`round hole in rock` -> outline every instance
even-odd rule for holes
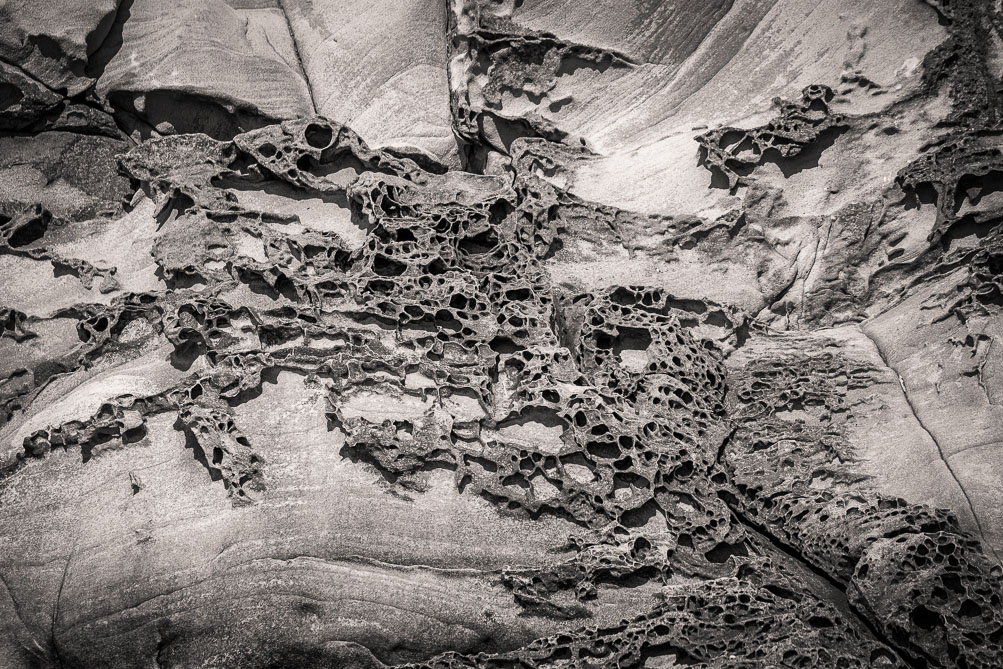
[[[0,82],[0,110],[4,110],[9,108],[20,102],[24,96],[23,92],[15,85],[5,82]]]
[[[17,248],[29,245],[42,238],[47,230],[48,223],[43,216],[37,216],[19,227],[12,233],[8,239],[8,243],[12,248]]]
[[[310,123],[306,128],[304,134],[307,143],[312,147],[319,149],[327,148],[332,143],[333,135],[331,128],[314,123]]]
[[[940,625],[942,621],[940,614],[921,605],[914,609],[910,615],[911,622],[919,628],[923,630],[930,630]]]

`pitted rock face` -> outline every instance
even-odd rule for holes
[[[183,3],[170,8],[139,0],[87,11],[10,5],[0,40],[0,665],[7,667],[426,667],[884,667],[994,669],[1003,665],[1003,515],[999,506],[1003,412],[1000,158],[997,53],[1003,16],[989,1],[820,3],[809,26],[799,3],[673,3],[452,0],[436,15],[421,1],[345,7],[290,1]]]
[[[815,148],[827,139],[831,141],[841,128],[847,127],[844,116],[831,113],[829,105],[835,95],[828,86],[812,85],[802,91],[800,101],[793,102],[780,99],[773,100],[780,110],[778,118],[761,127],[746,131],[732,127],[718,128],[696,138],[704,151],[702,158],[709,168],[725,178],[730,189],[736,189],[743,176],[748,176],[763,160],[789,159],[800,155],[808,147]]]

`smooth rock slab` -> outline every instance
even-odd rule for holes
[[[97,93],[108,97],[117,108],[141,120],[145,137],[151,129],[163,134],[178,132],[203,132],[220,139],[277,120],[312,114],[314,105],[283,15],[279,8],[236,9],[221,0],[185,0],[167,5],[151,0],[135,0],[130,9],[130,15],[123,28],[121,48],[109,62],[97,85]]]
[[[372,146],[412,147],[450,163],[456,162],[456,143],[451,132],[445,49],[446,18],[443,3],[438,0],[282,0],[312,88],[317,113],[349,125]]]
[[[119,0],[97,0],[86,2],[60,0],[40,2],[36,0],[11,0],[0,5],[0,58],[10,63],[15,63],[29,75],[49,87],[65,94],[74,95],[86,89],[93,81],[86,72],[89,59],[103,43],[114,23]]]

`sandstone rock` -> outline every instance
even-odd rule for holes
[[[429,155],[455,165],[457,160],[456,143],[451,130],[445,48],[446,20],[442,2],[426,0],[391,0],[347,2],[280,0],[303,59],[303,66],[312,88],[316,112],[349,125],[374,147],[394,147]]]
[[[29,0],[16,0],[4,3],[0,11],[0,60],[21,70],[26,76],[63,95],[77,95],[93,84],[93,80],[87,70],[93,56],[102,45],[112,29],[120,3],[115,0],[101,0],[89,3],[69,2],[33,2]]]
[[[221,0],[179,2],[166,7],[150,0],[137,0],[130,5],[129,16],[122,28],[121,47],[108,63],[95,90],[124,114],[139,120],[142,135],[204,132],[218,138],[230,138],[235,134],[275,120],[311,114],[314,104],[281,8],[271,3],[244,7],[241,3],[229,4]]]
[[[1003,630],[1003,514],[1000,510],[1003,163],[998,89],[1003,17],[991,2],[597,2],[587,8],[559,0],[350,3],[238,0],[162,5],[140,0],[115,7],[67,8],[65,29],[53,25],[59,5],[5,7],[0,49],[0,657],[3,667],[679,667],[1000,667]]]

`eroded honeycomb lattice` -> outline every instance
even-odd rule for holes
[[[950,313],[966,319],[974,313],[985,313],[1003,304],[1003,270],[999,206],[982,200],[1000,189],[1003,161],[1000,150],[1001,116],[996,77],[991,71],[988,45],[1003,35],[1003,15],[993,4],[972,0],[953,0],[933,3],[949,26],[950,36],[924,58],[924,93],[946,92],[951,102],[951,112],[941,125],[947,129],[946,134],[923,149],[922,155],[898,172],[897,181],[907,197],[917,204],[932,201],[937,209],[937,218],[928,238],[937,247],[916,262],[928,274],[965,267],[968,275],[957,292],[942,297]],[[957,249],[952,242],[968,233],[973,227],[981,239],[977,246]]]
[[[714,304],[687,302],[656,288],[617,286],[591,292],[552,283],[545,264],[568,224],[590,214],[614,227],[642,224],[641,218],[587,204],[519,165],[539,165],[554,148],[521,149],[510,176],[486,176],[426,169],[406,157],[370,149],[347,129],[319,118],[264,128],[226,142],[184,135],[145,142],[122,159],[124,170],[158,202],[159,231],[153,248],[164,290],[116,296],[109,304],[79,304],[59,314],[76,320],[81,347],[68,369],[112,352],[135,354],[155,335],[167,339],[184,380],[158,395],[110,397],[93,416],[36,431],[25,439],[25,457],[42,457],[53,448],[80,449],[83,461],[142,440],[149,415],[172,413],[196,457],[240,505],[267,497],[267,465],[235,422],[230,408],[256,394],[265,374],[294,369],[328,394],[328,428],[343,438],[342,455],[377,468],[393,495],[423,495],[431,469],[451,470],[458,490],[486,498],[502,512],[532,519],[551,513],[575,524],[564,555],[548,567],[504,569],[501,579],[527,614],[573,619],[580,629],[498,656],[442,656],[426,666],[633,665],[659,655],[697,666],[901,666],[895,646],[916,657],[964,656],[971,666],[992,666],[973,640],[994,638],[998,576],[949,515],[858,492],[851,474],[834,463],[849,459],[838,428],[841,388],[858,381],[832,354],[759,361],[737,374],[722,366],[720,344],[732,346],[744,338],[738,318]],[[307,193],[333,196],[367,234],[359,246],[334,233],[306,230],[292,218],[247,209],[224,183],[280,181]],[[590,603],[604,587],[664,587],[648,613],[612,628],[589,627]],[[781,553],[757,534],[760,529],[830,578],[883,636],[875,637],[854,615],[825,601],[800,577],[778,566]],[[19,248],[54,259],[45,238],[60,222],[34,210],[5,220],[6,238],[43,220],[41,234]],[[911,569],[965,589],[962,600],[932,587],[884,601],[874,593],[906,581]],[[681,240],[704,228],[728,233],[736,220],[707,221],[675,220]],[[31,337],[31,319],[10,309],[3,314],[4,337]],[[357,409],[373,400],[407,407],[389,418]],[[270,297],[269,308],[234,301],[244,289]],[[919,559],[931,540],[945,558],[932,567]],[[39,387],[28,383],[13,396],[22,403]],[[790,421],[783,412],[812,412],[812,421]]]
[[[816,84],[804,88],[800,100],[792,101],[776,98],[773,103],[780,109],[777,118],[763,126],[747,130],[731,127],[724,127],[708,131],[695,139],[701,146],[701,159],[711,171],[723,177],[729,190],[748,183],[747,178],[763,161],[791,159],[828,136],[832,137],[846,127],[846,118],[830,110],[829,105],[834,95],[829,87]]]
[[[194,133],[144,141],[119,159],[124,173],[156,203],[157,291],[123,293],[116,270],[55,252],[69,221],[39,205],[3,205],[0,211],[0,252],[43,262],[114,299],[65,307],[52,316],[73,322],[79,346],[37,365],[16,369],[0,382],[0,423],[30,404],[51,380],[109,358],[128,360],[166,341],[183,380],[157,395],[108,397],[91,416],[37,429],[24,439],[24,458],[43,458],[55,448],[79,453],[82,463],[143,441],[150,415],[168,414],[205,471],[241,506],[266,500],[268,464],[238,426],[233,407],[255,396],[267,376],[288,369],[325,393],[332,448],[380,473],[391,495],[425,495],[432,470],[451,471],[457,489],[525,519],[556,514],[576,528],[551,566],[504,569],[499,577],[526,614],[567,619],[568,631],[498,655],[445,654],[413,667],[601,666],[803,667],[1002,666],[1001,571],[949,513],[870,493],[856,472],[844,429],[847,392],[868,386],[870,370],[850,363],[818,340],[726,368],[721,351],[746,345],[749,333],[739,310],[636,285],[587,290],[554,283],[546,269],[568,232],[593,225],[632,254],[727,244],[742,232],[746,214],[736,210],[709,221],[696,216],[643,215],[589,202],[561,186],[590,149],[536,112],[512,117],[503,110],[512,96],[554,113],[574,101],[560,96],[561,79],[583,69],[612,75],[635,66],[628,56],[520,27],[510,19],[511,3],[484,0],[449,11],[453,115],[466,167],[495,176],[454,171],[426,157],[367,146],[351,129],[321,117],[288,121],[221,141]],[[951,35],[925,59],[924,95],[947,89],[953,105],[946,134],[897,176],[908,205],[922,203],[932,190],[938,211],[931,249],[915,262],[919,272],[969,271],[951,306],[964,317],[1002,303],[1000,210],[979,206],[1000,178],[998,83],[987,64],[992,34],[1003,37],[1001,14],[979,0],[934,1]],[[794,101],[777,100],[778,118],[755,129],[719,128],[699,136],[703,162],[730,189],[754,184],[753,173],[769,160],[785,171],[807,167],[818,150],[855,120],[832,111],[833,91],[815,84]],[[0,131],[80,128],[118,138],[114,124],[95,109],[68,101],[0,62],[0,88],[20,96],[0,112]],[[365,238],[360,245],[335,232],[307,229],[297,218],[243,205],[232,186],[281,186],[341,207]],[[604,628],[594,625],[590,604],[611,587],[658,593],[644,614]],[[0,337],[20,344],[38,339],[42,319],[2,306]],[[950,243],[972,225],[985,237],[973,248]],[[841,267],[829,283],[858,307]],[[390,413],[364,410],[373,403],[390,405]]]
[[[662,591],[659,603],[644,615],[606,628],[591,627],[539,640],[526,647],[510,653],[465,656],[449,653],[420,664],[404,665],[409,669],[500,669],[504,667],[596,667],[689,666],[728,669],[762,666],[781,667],[906,667],[895,653],[868,638],[866,634],[847,624],[835,607],[801,590],[777,571],[758,570],[751,565],[737,577],[720,578],[694,585],[669,587]]]
[[[980,546],[962,530],[953,514],[863,491],[844,432],[847,391],[867,387],[867,365],[849,364],[834,348],[805,340],[796,342],[798,351],[761,357],[730,374],[729,414],[737,420],[737,429],[722,451],[720,480],[730,489],[724,494],[738,512],[799,553],[814,567],[845,587],[854,606],[910,657],[937,662],[946,657],[959,666],[990,667],[997,661],[996,650],[986,646],[986,640],[1003,634],[1003,617],[999,605],[1003,571],[984,554]]]
[[[511,7],[502,2],[479,1],[460,3],[456,14],[451,13],[450,66],[455,75],[451,99],[452,114],[457,135],[464,141],[464,158],[471,165],[484,166],[486,151],[509,155],[512,142],[522,137],[538,137],[575,146],[585,145],[585,139],[571,136],[549,120],[543,110],[558,111],[573,100],[555,91],[559,80],[581,68],[598,72],[629,69],[636,64],[630,57],[614,50],[573,43],[546,32],[528,29],[511,21]],[[504,103],[509,96],[524,96],[541,109],[516,116],[504,110]]]

